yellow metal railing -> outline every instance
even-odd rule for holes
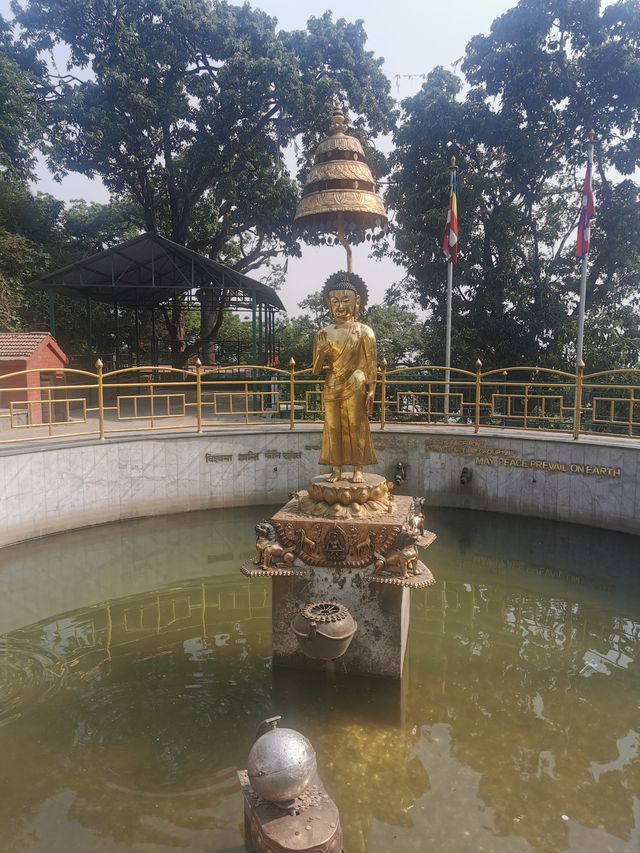
[[[147,366],[104,372],[98,359],[95,373],[74,369],[50,371],[33,369],[0,375],[0,444],[95,435],[102,439],[112,434],[162,430],[203,431],[221,427],[283,421],[293,430],[300,422],[321,421],[323,414],[323,380],[306,369],[297,370],[293,358],[286,369],[247,364],[233,367],[204,367],[198,363],[191,369]],[[545,368],[519,366],[483,371],[479,360],[473,370],[428,365],[388,369],[384,359],[380,366],[372,419],[383,431],[390,424],[420,424],[454,429],[467,428],[477,433],[484,429],[535,430],[566,433],[575,436],[596,434],[640,439],[640,369],[622,369],[586,374],[582,365],[575,373]]]

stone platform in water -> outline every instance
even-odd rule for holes
[[[272,643],[274,667],[287,666],[385,676],[398,679],[402,676],[409,626],[409,590],[430,587],[435,581],[430,571],[418,558],[417,547],[428,547],[436,538],[436,534],[424,529],[424,519],[410,496],[392,497],[385,478],[368,474],[364,484],[354,484],[348,479],[329,484],[325,476],[316,478],[309,484],[309,490],[299,492],[267,522],[256,525],[257,547],[263,561],[269,552],[269,565],[263,568],[252,562],[245,562],[242,572],[251,577],[266,575],[272,578]],[[316,602],[336,602],[346,607],[358,626],[344,655],[334,660],[320,660],[305,654],[306,648],[292,628],[292,623],[308,604]],[[326,506],[350,510],[345,516],[324,512]],[[367,514],[351,511],[354,506],[367,507]]]

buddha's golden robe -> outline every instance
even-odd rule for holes
[[[366,403],[367,385],[372,392],[376,383],[377,357],[375,336],[371,328],[362,323],[355,321],[348,325],[331,325],[322,330],[326,335],[326,343],[321,343],[317,334],[314,342],[313,373],[320,373],[326,358],[329,366],[325,381],[323,398],[325,415],[319,464],[337,467],[345,465],[369,465],[377,462],[371,439]]]

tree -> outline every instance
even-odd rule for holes
[[[88,204],[82,201],[72,203],[66,209],[63,202],[48,194],[33,194],[24,183],[5,176],[0,178],[0,330],[17,331],[23,328],[47,328],[49,323],[47,298],[45,291],[25,289],[24,284],[52,269],[65,266],[88,254],[101,250],[133,235],[136,226],[126,206],[115,204]],[[71,353],[87,350],[88,319],[84,319],[85,309],[77,300],[58,298],[56,308],[56,334],[64,350]],[[91,344],[97,352],[111,351],[114,343],[114,310],[111,306],[98,304],[93,306]],[[132,317],[122,317],[121,336],[135,338]]]
[[[631,341],[638,338],[638,283],[640,272],[640,194],[633,172],[640,164],[640,3],[630,0],[600,10],[599,0],[523,0],[493,23],[489,35],[476,36],[468,45],[462,67],[468,89],[463,96],[461,78],[439,67],[433,70],[418,95],[403,102],[403,121],[396,134],[393,179],[386,202],[397,211],[396,258],[407,266],[410,284],[422,305],[433,314],[426,354],[432,361],[443,363],[446,265],[440,246],[446,211],[450,156],[455,155],[459,162],[458,201],[461,252],[454,276],[454,362],[467,367],[479,356],[488,367],[524,362],[563,368],[574,359],[579,276],[572,236],[577,221],[586,156],[583,143],[592,128],[597,133],[594,174],[598,209],[593,227],[588,281],[585,353],[591,369],[637,362],[637,352]]]
[[[301,136],[305,150],[325,129],[334,97],[343,96],[355,114],[355,128],[363,139],[391,130],[393,114],[388,81],[381,71],[381,61],[364,49],[366,36],[361,22],[334,21],[330,13],[309,20],[306,31],[276,32],[276,20],[248,6],[237,7],[218,0],[105,0],[99,4],[78,0],[29,0],[17,16],[30,47],[44,52],[61,43],[70,48],[69,73],[59,76],[50,71],[47,80],[47,162],[57,175],[72,170],[90,176],[99,175],[116,198],[130,198],[138,207],[146,228],[248,273],[285,251],[296,252],[290,229],[299,190],[284,162],[285,147]],[[186,359],[184,303],[175,299],[165,316],[172,338],[176,365]],[[221,288],[203,311],[203,327],[211,340],[218,330],[228,295]]]
[[[23,50],[13,42],[10,25],[0,15],[0,176],[14,180],[24,180],[31,176],[34,163],[34,146],[41,140],[42,130],[39,113],[39,106],[35,83],[43,67],[35,60],[33,51]]]
[[[32,310],[34,305],[25,293],[23,286],[25,282],[44,272],[50,263],[63,257],[59,225],[63,204],[49,195],[41,194],[34,197],[25,185],[4,176],[0,178],[0,330],[15,331],[22,327],[26,318],[33,320],[36,327],[42,324],[43,312]]]
[[[373,328],[377,339],[379,360],[385,358],[390,369],[402,365],[415,363],[424,346],[423,337],[423,324],[415,312],[406,307],[386,302],[380,305],[373,305],[364,313],[363,320]]]

